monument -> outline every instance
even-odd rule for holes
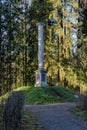
[[[36,72],[36,82],[35,86],[39,86],[46,87],[47,85],[46,71],[44,69],[44,33],[43,28],[44,24],[40,22],[38,25],[38,70]]]
[[[44,69],[44,29],[43,31],[44,24],[41,22],[39,22],[38,25],[38,70],[36,72],[36,81],[35,86],[39,86],[46,87],[47,85],[46,71]],[[28,7],[30,7],[32,2],[32,0],[26,0],[28,4]]]

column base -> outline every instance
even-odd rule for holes
[[[37,70],[36,73],[36,82],[35,87],[47,87],[48,85],[47,84],[47,80],[46,73],[48,73],[44,70]]]

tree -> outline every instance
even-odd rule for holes
[[[12,85],[14,86],[16,82],[17,76],[17,70],[16,72],[17,66],[16,66],[18,50],[20,42],[19,38],[21,31],[20,33],[21,29],[20,31],[20,25],[19,20],[18,22],[20,12],[20,8],[15,1],[6,1],[2,2],[1,0],[2,7],[1,5],[2,13],[0,19],[1,17],[1,24],[0,28],[2,35],[1,34],[2,41],[0,41],[1,49],[1,66],[2,64],[1,73],[2,71],[1,75],[2,79],[1,77],[2,83],[1,81],[2,85],[1,83],[2,88],[5,92],[10,90],[12,89]]]
[[[86,26],[87,26],[86,22],[87,16],[86,17],[87,11],[87,6],[85,2],[87,1],[82,1],[84,0],[80,1],[79,0],[79,5],[81,9],[80,14],[80,19],[82,22],[80,30],[80,38],[77,50],[79,65],[79,77],[81,82],[80,83],[80,94],[78,102],[78,106],[82,109],[86,109],[87,107],[87,99],[86,101],[87,95],[87,86],[86,88],[87,83],[86,78],[87,80],[87,72],[86,74],[87,68],[87,53],[86,55],[87,50],[87,46],[86,42],[87,44],[87,39]]]

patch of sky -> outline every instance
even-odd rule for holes
[[[75,14],[75,12],[72,6],[73,5],[67,4],[66,7],[67,10],[70,11],[70,16],[66,19],[69,19],[67,20],[74,24],[77,24],[78,22],[78,18]]]
[[[69,14],[67,14],[66,18],[67,22],[69,22],[73,24],[74,25],[78,23],[78,18],[75,14],[74,7],[73,9],[72,5],[68,4],[67,3],[66,8],[69,12]],[[72,28],[71,36],[72,42],[72,50],[75,57],[77,54],[76,52],[77,48],[77,32],[79,30],[73,27]],[[67,0],[67,2],[68,2],[68,1]]]

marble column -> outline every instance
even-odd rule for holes
[[[32,1],[32,0],[28,0],[28,4],[30,8]]]
[[[39,23],[38,26],[38,69],[44,69],[44,41],[43,28],[43,23]]]
[[[46,87],[47,85],[46,71],[44,69],[44,28],[43,30],[44,24],[43,23],[39,23],[38,26],[38,70],[36,72],[36,82],[35,86],[39,86]]]

